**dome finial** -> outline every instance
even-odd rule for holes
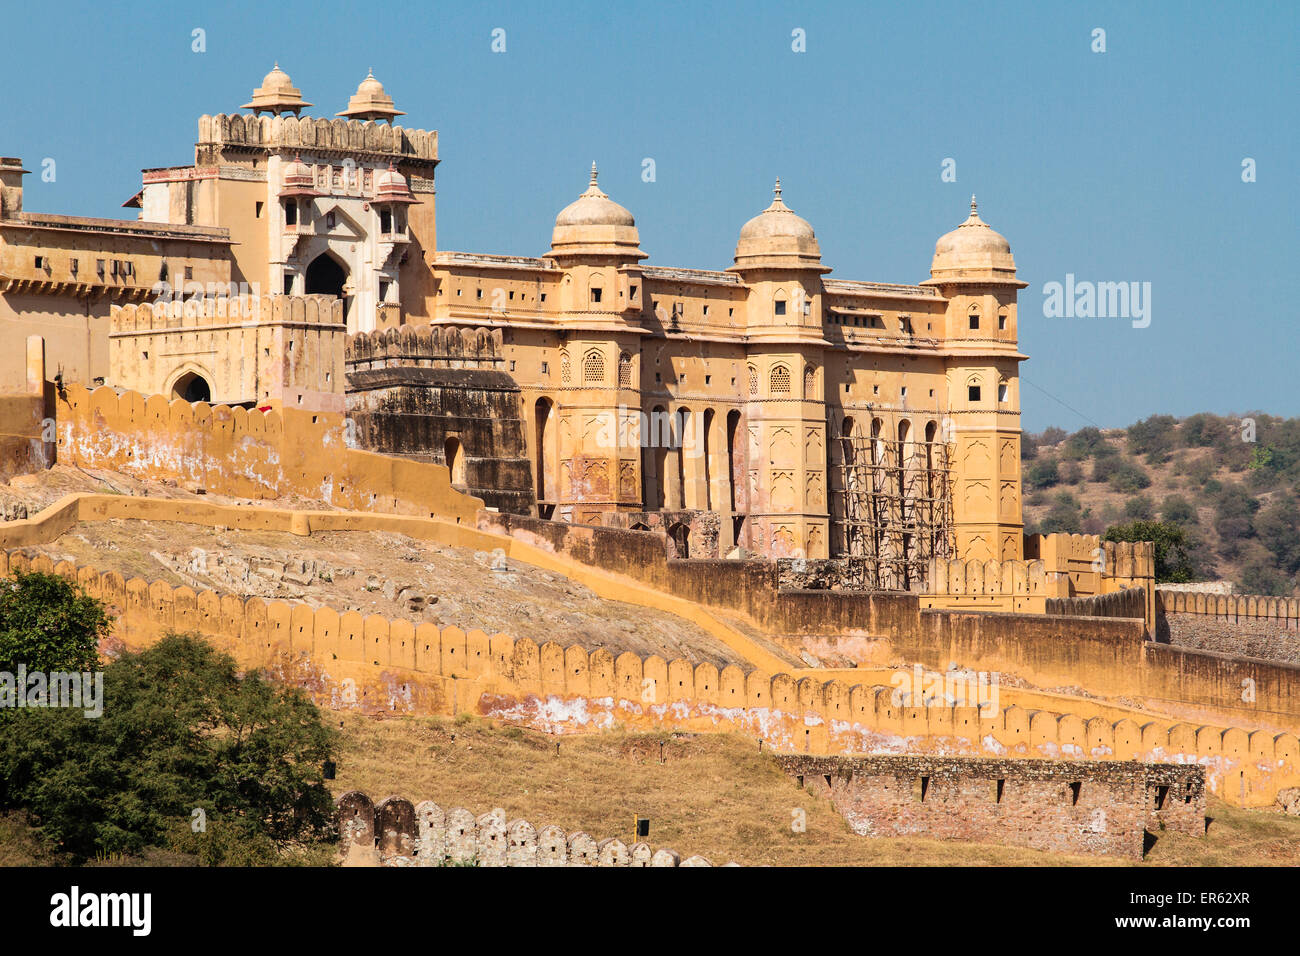
[[[779,177],[775,180],[774,193],[774,198],[778,200],[781,198],[782,189],[781,184]]]
[[[974,194],[972,194],[971,201],[971,215],[977,215],[977,205],[976,198]]]
[[[597,186],[598,174],[597,165],[594,160],[591,167],[590,184],[592,186]]]

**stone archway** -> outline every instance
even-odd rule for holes
[[[320,254],[309,264],[305,272],[305,294],[324,294],[340,298],[344,298],[344,288],[349,274],[346,266],[328,251]]]
[[[212,398],[210,382],[202,375],[194,371],[187,371],[176,380],[171,390],[171,398],[183,400],[192,403],[210,403]]]

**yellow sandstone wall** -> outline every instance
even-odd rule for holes
[[[894,703],[892,687],[877,682],[889,672],[868,673],[852,686],[853,672],[802,671],[778,673],[702,664],[571,646],[407,621],[172,586],[17,553],[5,553],[0,571],[40,570],[72,578],[117,614],[114,640],[129,649],[147,647],[169,631],[200,632],[247,667],[265,668],[275,677],[302,686],[322,705],[379,713],[454,714],[466,711],[555,733],[592,731],[614,726],[747,733],[782,751],[843,754],[913,752],[1015,757],[1196,762],[1205,766],[1210,790],[1231,803],[1256,806],[1270,805],[1279,789],[1300,785],[1300,747],[1294,734],[1177,722],[1109,705],[1006,689],[999,696],[1014,702],[984,716],[974,707],[906,707]],[[1059,699],[1061,710],[1042,708]]]
[[[58,461],[83,467],[111,469],[145,480],[169,480],[215,493],[252,499],[272,499],[295,494],[345,508],[402,514],[437,515],[471,524],[483,502],[453,489],[445,466],[376,454],[347,447],[345,417],[343,413],[292,409],[264,412],[187,402],[100,387],[92,391],[72,384],[59,395],[57,405]]]

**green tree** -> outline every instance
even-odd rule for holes
[[[257,674],[239,675],[233,660],[196,636],[171,634],[146,651],[125,654],[104,668],[104,713],[99,719],[87,719],[78,709],[18,710],[0,740],[0,804],[26,810],[44,839],[76,859],[164,845],[179,820],[188,821],[195,808],[205,811],[208,827],[231,826],[282,847],[324,838],[333,821],[333,803],[322,779],[323,765],[337,749],[337,732],[323,724],[318,710],[299,690],[272,685]]]
[[[1195,508],[1185,497],[1178,495],[1170,495],[1165,500],[1161,509],[1161,517],[1163,521],[1181,525],[1196,524],[1198,519]]]
[[[1262,509],[1254,516],[1252,524],[1259,541],[1270,551],[1276,560],[1278,569],[1289,578],[1300,570],[1300,506],[1295,498],[1289,496],[1276,499]]]
[[[1056,459],[1048,456],[1041,456],[1025,473],[1025,482],[1030,489],[1040,489],[1052,487],[1059,483],[1060,479],[1059,467]]]
[[[1135,521],[1127,524],[1113,526],[1105,531],[1104,540],[1133,542],[1144,541],[1153,541],[1156,583],[1185,583],[1195,579],[1197,571],[1193,561],[1188,539],[1183,528],[1170,523],[1147,521]]]
[[[100,602],[88,596],[76,585],[57,575],[17,571],[11,579],[0,582],[0,670],[13,673],[21,663],[30,671],[91,671],[98,665],[98,642],[110,632],[111,620]]]

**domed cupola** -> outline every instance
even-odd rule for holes
[[[376,180],[374,203],[389,203],[410,204],[419,202],[410,192],[406,179],[395,168],[390,161],[388,169],[380,173]]]
[[[252,101],[241,108],[251,110],[256,114],[265,112],[277,115],[283,112],[292,112],[296,117],[299,111],[313,104],[303,101],[300,90],[293,87],[290,77],[278,67],[277,61],[272,70],[265,76],[260,87],[254,89]]]
[[[301,161],[300,157],[296,156],[293,160],[284,165],[282,173],[282,187],[279,194],[282,197],[294,196],[311,198],[322,194],[315,188],[315,182],[311,169]]]
[[[347,109],[336,114],[337,116],[366,121],[379,120],[391,123],[394,117],[405,115],[404,111],[397,110],[392,97],[386,93],[383,86],[373,75],[372,70],[359,85],[355,94],[350,98]]]
[[[931,270],[930,285],[940,280],[962,278],[1014,278],[1016,269],[1008,240],[985,223],[978,214],[976,200],[972,195],[969,217],[955,229],[942,236],[936,244]]]
[[[598,186],[596,164],[592,163],[589,187],[575,201],[564,208],[556,217],[549,256],[555,257],[576,256],[619,256],[625,258],[643,259],[647,256],[639,248],[639,237],[632,214],[625,208],[610,199]]]
[[[735,263],[728,271],[741,272],[756,269],[813,269],[824,274],[832,270],[821,265],[819,245],[811,225],[787,206],[782,199],[781,184],[779,178],[775,184],[773,201],[767,208],[747,222],[741,229],[735,253]]]

